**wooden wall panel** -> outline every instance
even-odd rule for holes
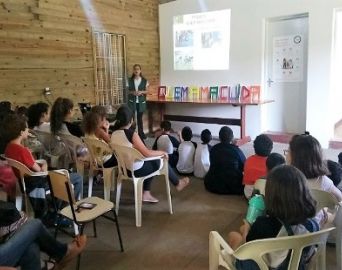
[[[94,75],[92,49],[92,29],[122,34],[126,34],[127,62],[128,75],[130,74],[133,64],[138,63],[142,65],[144,74],[150,82],[152,91],[156,91],[159,80],[159,46],[158,23],[158,0],[95,0],[91,1],[69,0],[3,0],[0,4],[0,100],[9,100],[15,105],[26,105],[46,99],[43,95],[43,89],[49,86],[53,94],[47,98],[52,101],[59,96],[72,98],[76,102],[95,102],[94,87]],[[89,3],[83,7],[81,3]]]

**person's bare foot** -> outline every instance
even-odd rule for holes
[[[75,239],[69,244],[68,245],[68,249],[66,255],[58,262],[57,266],[54,267],[57,269],[63,269],[68,263],[82,252],[86,244],[87,240],[87,239],[86,235],[79,235],[75,237]]]
[[[159,201],[158,199],[153,196],[152,195],[149,191],[145,191],[143,192],[142,201],[145,202],[154,203],[158,203]]]
[[[183,177],[185,178],[181,178],[179,181],[178,185],[176,187],[177,191],[182,191],[188,184],[189,186],[190,181],[189,177]]]

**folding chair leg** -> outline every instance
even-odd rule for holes
[[[121,194],[122,183],[122,179],[119,177],[117,180],[116,196],[116,201],[115,210],[117,215],[118,215],[119,207],[120,200]]]
[[[77,261],[76,269],[79,270],[80,268],[81,254],[81,252],[78,256]],[[80,234],[81,235],[83,235],[84,228],[84,224],[83,224],[81,225],[80,226],[80,230],[79,228]]]
[[[76,269],[79,270],[80,269],[80,265],[81,255],[78,255]]]
[[[95,219],[91,222],[93,223],[93,228],[94,236],[96,239],[97,235],[96,224],[96,220]]]
[[[124,252],[123,244],[122,241],[120,229],[118,219],[118,215],[117,217],[116,213],[114,209],[112,210],[113,212],[116,225],[117,231],[117,232],[120,244],[121,252]]]
[[[93,180],[94,174],[94,170],[92,169],[89,170],[88,181],[88,197],[91,197],[92,196]]]

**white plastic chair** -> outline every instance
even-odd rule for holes
[[[25,176],[29,176],[33,177],[38,176],[47,176],[49,172],[34,172],[32,171],[26,166],[22,163],[16,160],[9,158],[5,157],[8,163],[8,165],[17,170],[19,173],[20,178],[17,184],[18,184],[16,190],[16,206],[18,210],[22,210],[23,198],[24,196],[25,204],[25,212],[30,216],[34,216],[33,210],[28,198],[26,191],[25,183],[24,178]]]
[[[234,270],[236,269],[235,264],[235,259],[244,260],[252,260],[256,262],[261,270],[270,270],[265,260],[268,256],[264,255],[281,250],[292,250],[291,254],[291,258],[288,266],[288,270],[298,270],[299,263],[301,258],[303,248],[314,245],[318,246],[316,253],[311,260],[316,260],[317,269],[322,270],[326,270],[326,263],[325,259],[326,253],[326,243],[329,233],[336,228],[329,228],[316,232],[299,235],[271,238],[251,241],[242,245],[234,251],[222,237],[215,231],[211,231],[209,235],[209,270],[217,270],[220,265],[227,269]],[[309,263],[312,265],[313,261]]]
[[[321,190],[311,189],[311,193],[314,198],[317,202],[317,207],[316,205],[317,212],[322,209],[322,208],[327,207],[335,212],[334,226],[336,226],[336,255],[337,269],[342,269],[342,215],[342,211],[341,202],[338,202],[338,201],[335,196],[334,197],[331,193]]]
[[[112,149],[113,149],[118,162],[117,194],[116,195],[116,211],[118,214],[121,192],[122,181],[125,179],[133,180],[134,188],[135,206],[136,226],[141,228],[141,215],[142,201],[143,183],[145,179],[158,175],[163,175],[165,179],[167,197],[168,201],[169,209],[170,214],[173,214],[171,197],[170,190],[168,171],[168,162],[160,156],[147,158],[143,156],[140,152],[135,149],[130,147],[113,144],[111,144]],[[139,161],[147,162],[145,161],[160,160],[160,165],[159,169],[152,173],[146,176],[142,177],[137,177],[134,175],[133,166],[134,162]],[[129,176],[128,171],[131,171],[132,175],[133,176]]]
[[[86,161],[79,158],[77,154],[77,150],[82,147],[83,148],[87,148],[82,140],[82,139],[72,135],[66,134],[58,134],[58,137],[68,146],[72,156],[72,159],[75,165],[77,173],[82,176],[83,180],[84,178],[84,173],[85,165]],[[80,198],[83,198],[83,184],[80,195]]]
[[[311,194],[313,197],[317,202],[316,208],[317,212],[326,207],[327,207],[333,211],[336,212],[340,204],[336,198],[336,197],[331,194],[331,193],[321,190],[314,189],[310,189]]]
[[[94,171],[103,171],[104,187],[104,200],[110,200],[110,191],[114,189],[115,178],[117,171],[117,166],[112,167],[108,168],[104,168],[104,157],[107,155],[114,154],[113,151],[107,143],[98,139],[92,138],[82,138],[89,151],[91,160],[90,161],[89,180],[88,193],[88,197],[91,197],[92,191]]]

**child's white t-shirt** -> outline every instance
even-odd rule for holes
[[[199,178],[203,178],[205,176],[209,169],[210,165],[209,153],[209,149],[208,144],[198,144],[195,152],[194,163],[194,175]]]
[[[168,154],[172,154],[174,152],[174,148],[172,143],[169,137],[169,135],[162,135],[158,138],[157,145],[157,149],[160,150],[164,151]]]
[[[180,144],[178,150],[179,154],[179,158],[176,167],[179,172],[188,174],[193,173],[194,169],[194,160],[195,148],[195,144],[191,141],[185,141],[181,143]]]

